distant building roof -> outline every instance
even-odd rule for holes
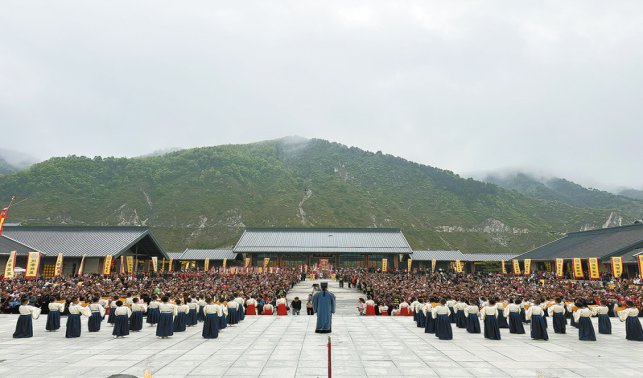
[[[175,260],[179,260],[182,255],[185,252],[167,252],[165,253],[169,256],[167,257]]]
[[[508,261],[513,259],[519,255],[515,254],[491,254],[482,253],[478,254],[463,254],[465,261],[478,262],[493,262]]]
[[[232,251],[239,253],[245,252],[252,253],[259,253],[263,252],[270,253],[284,252],[297,253],[361,253],[365,254],[412,253],[410,246],[400,229],[386,228],[357,228],[353,229],[341,228],[247,228]]]
[[[636,224],[625,226],[571,233],[557,240],[531,250],[516,257],[517,259],[550,260],[557,258],[569,259],[574,258],[585,258],[594,257],[606,260],[613,256],[620,256],[628,252],[638,248],[643,248],[643,224]]]
[[[415,261],[428,261],[432,260],[445,261],[454,261],[458,260],[462,261],[466,261],[465,256],[461,251],[457,250],[414,250],[410,257]]]
[[[0,255],[8,255],[11,251],[16,251],[18,255],[25,255],[31,252],[39,252],[34,248],[26,245],[16,241],[3,234],[0,238]]]
[[[229,260],[233,260],[236,258],[237,254],[232,251],[232,249],[186,249],[178,259],[181,260],[205,260],[207,257],[211,260],[222,260],[225,258]]]
[[[56,256],[61,252],[66,257],[79,257],[85,254],[89,257],[102,257],[108,255],[118,257],[129,249],[136,250],[141,254],[146,254],[150,256],[167,257],[163,249],[153,236],[148,227],[77,227],[55,226],[21,226],[17,227],[5,227],[2,235],[18,243],[32,248],[32,251],[40,252],[47,256]]]

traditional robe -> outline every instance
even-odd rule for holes
[[[635,307],[631,307],[618,312],[618,316],[620,320],[626,322],[626,339],[634,341],[643,341],[643,330],[638,316],[639,310]]]
[[[28,338],[33,336],[33,331],[32,318],[37,319],[41,313],[40,309],[33,306],[27,305],[21,305],[19,308],[20,315],[17,322],[15,331],[12,338]]]
[[[312,297],[313,310],[317,315],[316,333],[330,333],[332,329],[332,314],[335,313],[336,303],[336,299],[333,293],[326,291],[319,291]]]

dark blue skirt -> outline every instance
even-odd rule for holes
[[[241,305],[240,304],[238,313],[239,319],[239,321],[243,321],[245,318],[245,311],[243,306]]]
[[[532,315],[531,322],[531,338],[540,340],[540,339],[544,340],[548,340],[548,334],[546,328],[546,324],[544,318],[540,315]]]
[[[509,327],[510,333],[523,334],[525,334],[525,332],[520,315],[518,312],[510,312],[509,317]]]
[[[234,325],[238,323],[238,319],[237,310],[232,308],[228,308],[227,323],[227,324],[232,325]]]
[[[128,320],[129,320],[127,315],[119,315],[115,317],[115,322],[113,332],[113,336],[124,336],[129,335],[129,327]]]
[[[570,326],[578,328],[578,323],[575,322],[573,315],[573,312],[572,315],[570,319]]]
[[[531,321],[526,320],[526,312],[523,306],[521,304],[520,309],[520,317],[522,322],[524,323],[528,323]]]
[[[160,313],[159,318],[158,324],[156,330],[156,336],[161,337],[167,337],[173,335],[173,314],[169,312],[165,313]]]
[[[420,311],[413,316],[417,318],[417,327],[424,328],[426,323],[426,316],[425,316],[423,311],[420,310]]]
[[[32,316],[30,313],[25,315],[20,315],[17,322],[15,331],[12,338],[29,338],[33,336]]]
[[[69,314],[66,325],[66,338],[71,338],[80,337],[81,333],[81,329],[80,314]]]
[[[459,328],[467,328],[467,320],[463,309],[461,309],[457,311],[456,316],[456,326]]]
[[[186,326],[187,314],[183,312],[179,312],[175,319],[174,320],[174,329],[173,327],[174,332],[183,332],[186,330]]]
[[[504,318],[503,310],[498,310],[497,324],[499,328],[509,328],[509,326],[505,317]]]
[[[114,324],[115,322],[115,312],[116,308],[110,308],[110,314],[108,316],[108,321],[106,321],[110,324]]]
[[[220,317],[219,318],[219,327],[218,325],[219,330],[225,329],[227,326],[227,320],[225,315],[224,315]]]
[[[436,331],[435,325],[437,320],[433,318],[431,312],[428,312],[426,316],[425,327],[425,333],[429,333],[434,334]]]
[[[499,328],[498,323],[494,315],[485,315],[484,324],[485,325],[484,330],[484,337],[489,339],[496,340],[501,340],[501,336]]]
[[[414,313],[413,317],[415,322],[417,323],[418,327],[420,327],[419,319],[419,315],[420,311],[414,311]]]
[[[88,328],[89,332],[96,332],[100,331],[101,326],[102,318],[99,312],[92,312],[92,314],[88,320]]]
[[[203,322],[205,320],[205,316],[203,312],[204,306],[199,306],[197,317],[197,320],[201,322]]]
[[[217,314],[206,314],[202,334],[203,338],[209,339],[218,337],[218,330],[219,318]]]
[[[598,332],[601,334],[611,334],[612,332],[612,325],[609,316],[606,314],[599,314],[598,317]]]
[[[51,311],[48,313],[46,325],[46,330],[49,331],[58,330],[60,327],[60,311],[56,310],[55,311]]]
[[[634,341],[643,341],[643,331],[639,318],[630,316],[626,319],[625,323],[626,329],[626,339]]]
[[[197,324],[198,322],[197,310],[195,309],[189,309],[189,313],[187,314],[186,323],[187,326],[193,326]]]
[[[580,317],[580,321],[578,322],[579,336],[579,340],[588,341],[596,341],[595,331],[591,319],[588,317]]]
[[[143,323],[143,315],[141,311],[133,311],[130,318],[129,330],[134,331],[139,331],[142,329]]]
[[[453,337],[451,323],[448,315],[444,314],[439,314],[436,319],[436,332],[435,336],[442,340],[451,340]]]
[[[556,333],[565,334],[566,332],[566,326],[567,324],[565,315],[562,313],[554,313],[553,316],[553,321],[552,319],[554,331]]]
[[[450,311],[448,318],[449,318],[450,323],[456,323],[455,316],[456,316],[454,311],[453,307],[448,307]]]
[[[159,322],[160,312],[158,308],[153,308],[148,310],[148,313],[146,322],[151,325],[155,324]]]
[[[466,325],[467,332],[472,333],[481,333],[479,318],[478,318],[477,314],[469,314],[467,320],[467,327]]]

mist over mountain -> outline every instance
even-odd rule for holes
[[[143,158],[86,157],[78,156],[57,157],[35,164],[28,170],[0,177],[0,199],[26,195],[32,198],[11,209],[7,221],[33,225],[149,225],[166,250],[233,246],[246,227],[400,227],[414,249],[459,249],[466,252],[519,253],[555,239],[568,232],[619,225],[633,221],[624,204],[633,202],[625,197],[612,196],[625,201],[621,209],[611,206],[592,208],[587,200],[573,203],[545,185],[550,197],[537,198],[490,183],[460,177],[452,172],[416,163],[379,152],[371,152],[319,139],[290,137],[254,143],[186,149]]]
[[[26,153],[12,150],[8,149],[0,148],[0,174],[4,175],[11,174],[15,173],[19,171],[29,169],[30,166],[38,162],[38,159]]]
[[[627,197],[640,200],[643,200],[643,190],[639,190],[630,188],[621,188],[617,190],[616,189],[615,194],[616,194]]]

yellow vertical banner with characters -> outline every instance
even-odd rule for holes
[[[160,272],[164,272],[165,268],[165,259],[163,256],[162,261],[162,262],[160,266]]]
[[[643,277],[643,255],[638,255],[638,262],[640,273],[640,277]]]
[[[245,261],[245,267],[249,267],[251,264],[251,258],[246,258]]]
[[[455,271],[458,273],[462,273],[462,266],[460,260],[456,260],[455,263]]]
[[[432,273],[435,272],[436,264],[437,264],[437,260],[436,259],[432,259],[434,260],[431,260],[432,267],[431,269]]]
[[[623,270],[623,266],[622,257],[611,257],[612,273],[615,278],[619,278],[622,274]]]
[[[519,261],[514,259],[513,261],[512,259],[513,267],[513,271],[514,275],[520,275],[520,265]]]
[[[507,272],[506,268],[505,261],[501,261],[502,274],[507,275]]]
[[[105,258],[104,262],[104,266],[103,275],[110,275],[111,271],[112,259],[112,255],[107,255]]]
[[[154,273],[157,273],[158,271],[158,258],[156,256],[152,256],[154,257],[151,257],[152,267]]]
[[[560,258],[557,258],[556,261],[556,274],[558,278],[563,278],[564,276],[563,272],[564,268],[564,259]]]
[[[584,274],[582,268],[582,262],[580,258],[573,258],[574,277],[577,279],[584,279]]]
[[[209,268],[209,260],[211,259],[207,258],[206,258],[204,262],[204,271],[206,271],[207,272]]]
[[[408,259],[408,267],[407,269],[409,273],[411,272],[412,264],[412,259]]]
[[[168,271],[168,272],[172,272],[173,270],[173,258],[170,258],[169,262]]]
[[[523,274],[525,275],[529,275],[531,271],[531,259],[525,259],[524,262],[524,270]]]
[[[28,257],[27,267],[26,269],[25,276],[24,276],[26,279],[31,278],[36,278],[38,274],[38,270],[40,261],[40,252],[29,252]]]
[[[87,254],[83,254],[78,271],[78,275],[82,275],[84,271],[84,263],[86,255]]]
[[[224,258],[223,261],[223,266],[222,264],[223,269],[226,269],[227,262],[227,258]]]
[[[386,272],[388,267],[387,264],[387,259],[382,259],[382,272]]]
[[[593,280],[598,280],[600,277],[599,269],[598,260],[597,258],[588,258],[588,262],[590,279]]]
[[[58,277],[62,275],[63,261],[63,254],[59,252],[54,269],[54,277]]]
[[[264,258],[264,268],[265,270],[268,266],[270,259],[271,258]]]
[[[4,279],[10,279],[14,278],[15,260],[17,252],[15,251],[11,251],[5,267],[4,275]]]
[[[273,267],[269,267],[269,273],[271,273],[272,275],[273,271]]]
[[[127,269],[127,273],[129,274],[133,274],[133,269],[134,265],[133,256],[128,256],[126,257]]]

